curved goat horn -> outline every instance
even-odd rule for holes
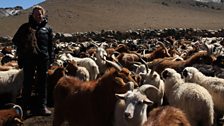
[[[157,41],[157,45],[158,44],[163,48],[164,48],[166,54],[170,57],[171,56],[168,51],[168,50],[164,44],[165,43],[163,43],[159,41]]]
[[[90,43],[97,47],[98,49],[99,47],[94,40],[90,39]]]
[[[114,54],[112,54],[111,57],[119,66],[123,67],[119,62],[117,58],[116,58]]]
[[[159,89],[153,85],[147,84],[142,85],[140,88],[139,86],[139,91],[145,94],[146,94],[147,90],[151,88],[152,89],[154,89],[159,92]]]
[[[152,62],[148,62],[150,63],[146,65],[150,65],[150,68],[152,68],[150,72],[150,76],[151,78],[153,74],[156,69],[165,59],[162,59],[156,63],[153,63],[153,60]]]
[[[148,73],[149,72],[149,68],[145,60],[143,59],[142,59],[141,55],[137,54],[139,53],[134,52],[134,54],[136,54],[140,59],[142,61],[146,68],[146,72]]]
[[[149,76],[152,77],[153,74],[156,68],[157,67],[153,67],[150,72]]]
[[[204,41],[204,45],[206,49],[207,53],[207,55],[211,55],[212,53],[212,48],[205,42]]]
[[[20,117],[21,119],[23,116],[23,111],[21,107],[22,106],[16,105],[15,106],[14,104],[13,109],[15,109],[15,110]]]
[[[22,120],[20,118],[16,117],[14,119],[15,122],[20,124],[21,126],[23,124]]]
[[[107,60],[105,60],[107,63],[111,65],[119,71],[123,70],[122,69],[117,63]]]

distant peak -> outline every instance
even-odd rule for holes
[[[23,7],[21,6],[17,6],[13,7],[9,7],[1,8],[0,9],[10,9],[23,10]]]
[[[210,2],[217,3],[221,3],[223,1],[221,0],[195,0],[195,1],[208,3]]]
[[[21,11],[23,10],[23,7],[19,6],[15,6],[17,7],[12,7],[0,8],[0,18],[3,17],[11,16],[16,15]]]

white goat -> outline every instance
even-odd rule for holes
[[[145,93],[141,93],[151,88],[158,91],[159,90],[155,87],[151,85],[147,85],[147,87],[145,86],[141,88],[127,91],[125,94],[116,94],[116,95],[119,99],[117,102],[115,109],[115,115],[114,120],[115,118],[114,126],[143,126],[143,125],[147,120],[147,109],[148,105],[152,105],[153,103],[154,102],[149,99],[148,99]]]
[[[180,74],[175,71],[175,70],[170,68],[166,68],[161,74],[162,78],[164,79],[165,87],[165,93],[169,104],[172,106],[180,108],[183,112],[185,112],[192,126],[212,126],[213,124],[214,114],[214,110],[213,108],[214,104],[211,96],[207,90],[203,87],[194,83],[185,83]]]
[[[99,47],[97,42],[96,44],[96,41],[94,41],[91,39],[90,43],[94,45],[96,47],[96,51],[95,55],[96,57],[97,58],[93,57],[99,67],[99,70],[101,75],[104,74],[105,70],[107,69],[106,62],[107,53],[105,49],[108,45],[106,42],[102,42]]]
[[[55,66],[59,66],[63,67],[65,62],[63,60],[59,59],[56,60],[51,64]]]
[[[80,80],[87,81],[89,81],[90,76],[88,70],[84,67],[78,66],[76,73],[76,75],[79,79],[80,77]]]
[[[67,72],[66,74],[77,77],[78,78],[81,80],[85,81],[89,81],[90,77],[88,70],[84,67],[80,66],[77,65],[77,62],[73,61],[69,61],[66,67]]]
[[[62,55],[63,59],[61,60],[67,61],[65,60],[73,61],[77,62],[78,65],[84,67],[89,71],[90,79],[91,80],[92,80],[96,79],[99,74],[99,68],[95,61],[92,59],[87,57],[85,58],[81,58],[75,57],[70,54],[64,54],[67,56]]]
[[[23,70],[21,69],[10,69],[7,71],[0,71],[0,95],[3,94],[7,94],[11,95],[13,100],[15,100],[16,96],[18,95],[22,88],[23,84]]]
[[[142,74],[142,73],[146,74],[147,72],[146,68],[144,64],[139,64],[141,65],[137,64],[133,64],[134,66],[135,67],[136,67],[135,73],[138,74]]]
[[[157,96],[153,96],[151,93],[147,94],[148,98],[154,101],[157,105],[162,105],[163,103],[164,91],[165,89],[163,88],[165,88],[163,80],[161,79],[159,74],[155,71],[153,73],[153,70],[149,70],[149,72],[147,73],[140,73],[141,78],[142,76],[143,81],[143,85],[150,84],[148,85],[152,85],[158,88],[159,91],[158,94],[154,94]]]
[[[105,49],[101,47],[98,47],[96,50],[96,55],[95,53],[96,58],[96,62],[99,67],[99,70],[101,75],[105,73],[103,72],[105,72],[107,68],[105,59],[107,55],[107,53]]]
[[[213,98],[215,111],[217,111],[223,114],[224,114],[224,99],[223,101],[224,95],[224,79],[223,79],[216,77],[212,77],[206,76],[197,69],[193,67],[187,67],[183,70],[182,74],[185,80],[185,81],[190,82],[196,83],[204,87],[208,90],[212,97]]]

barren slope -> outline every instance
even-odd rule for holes
[[[169,0],[162,2],[165,0],[48,0],[40,5],[45,7],[48,12],[49,18],[49,23],[53,28],[55,32],[67,32],[71,33],[76,32],[95,31],[106,30],[120,30],[122,31],[131,29],[133,30],[137,29],[160,28],[175,28],[179,27],[186,28],[216,29],[224,28],[224,10],[210,9],[202,7],[194,7],[189,4],[183,4],[183,2],[170,2],[174,0]],[[8,35],[12,36],[16,31],[19,26],[24,22],[26,22],[30,10],[25,10],[21,15],[0,19],[0,36],[4,35]]]

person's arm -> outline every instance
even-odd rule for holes
[[[53,37],[53,32],[51,28],[48,28],[49,36],[49,40],[48,45],[49,43],[48,47],[49,57],[50,63],[53,63],[55,57],[54,50]]]
[[[23,60],[22,56],[23,57],[21,53],[22,47],[21,49],[23,42],[22,44],[24,34],[25,34],[26,29],[28,25],[27,23],[22,25],[21,25],[15,34],[12,40],[12,42],[16,47],[16,52],[17,50],[16,55],[18,56],[18,60],[17,58],[19,68],[23,68]]]
[[[21,25],[15,34],[12,40],[12,43],[16,46],[18,47],[21,42],[20,42],[23,35],[25,31],[25,28],[27,24],[22,24],[24,25]]]

